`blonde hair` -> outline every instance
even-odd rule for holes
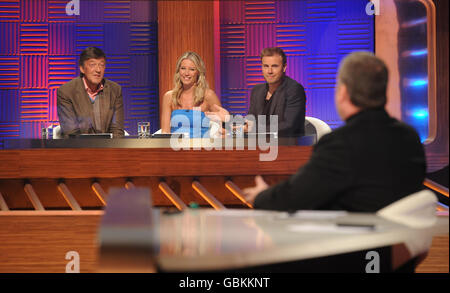
[[[196,52],[186,51],[178,60],[176,66],[176,71],[174,77],[174,87],[172,90],[172,104],[174,108],[182,105],[179,103],[179,99],[183,90],[182,82],[181,81],[179,71],[183,60],[187,59],[193,62],[198,72],[198,77],[195,83],[194,87],[194,100],[193,105],[198,106],[204,101],[204,97],[208,86],[206,79],[206,71],[204,63],[200,56]]]

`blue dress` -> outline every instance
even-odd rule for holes
[[[189,133],[189,138],[196,138],[209,137],[209,119],[203,111],[197,110],[178,109],[171,112],[171,133]]]

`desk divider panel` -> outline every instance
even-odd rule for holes
[[[24,189],[30,201],[35,209],[35,210],[40,211],[41,211],[45,210],[39,198],[33,188],[31,184],[27,183],[24,185]]]
[[[0,191],[0,210],[3,211],[9,211],[8,205],[6,203]]]
[[[177,208],[177,209],[181,211],[187,209],[187,207],[186,205],[180,198],[167,184],[167,183],[162,181],[158,186],[159,188],[163,193]]]
[[[192,183],[192,188],[206,200],[214,209],[219,210],[226,209],[224,205],[213,196],[199,181],[195,180]]]
[[[65,183],[61,182],[58,185],[58,189],[64,198],[72,209],[73,210],[81,210],[81,208],[80,206],[70,191]]]

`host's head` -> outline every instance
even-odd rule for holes
[[[93,89],[96,89],[102,81],[104,77],[105,70],[106,64],[106,56],[104,52],[100,49],[95,47],[89,47],[81,52],[79,60],[80,76],[84,78],[88,86]]]
[[[206,80],[206,68],[203,60],[196,52],[188,51],[180,56],[176,64],[176,69],[174,77],[174,86],[172,96],[172,104],[176,107],[181,105],[180,99],[182,91],[194,87],[194,106],[200,106],[203,102],[208,84]]]
[[[386,103],[386,96],[388,77],[388,69],[383,61],[370,52],[363,51],[359,51],[347,55],[341,62],[339,68],[336,88],[335,91],[335,102],[337,111],[341,119],[345,120],[357,113],[364,110],[376,108],[383,108]]]

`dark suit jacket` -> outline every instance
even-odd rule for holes
[[[70,134],[102,133],[112,133],[114,137],[120,137],[124,135],[124,116],[122,90],[120,85],[112,81],[105,79],[102,97],[96,97],[100,99],[100,113],[101,125],[97,132],[94,126],[94,115],[93,106],[89,97],[84,87],[83,81],[81,77],[77,77],[57,89],[57,110],[63,136],[66,137]]]
[[[270,107],[270,111],[269,115],[278,115],[278,136],[300,136],[304,134],[305,114],[305,109],[306,97],[304,89],[302,85],[287,76],[285,76],[282,83],[271,97],[272,101]],[[257,85],[252,89],[250,99],[250,108],[248,114],[253,114],[257,120],[258,114],[262,116],[266,97],[268,90],[268,86],[266,83]]]
[[[322,137],[314,148],[310,160],[286,181],[273,186],[259,194],[255,200],[254,207],[262,209],[285,210],[313,209],[330,210],[344,210],[362,212],[374,212],[406,196],[422,189],[422,184],[425,177],[426,165],[424,151],[419,137],[413,128],[388,116],[384,109],[362,111],[348,119],[345,125]]]

